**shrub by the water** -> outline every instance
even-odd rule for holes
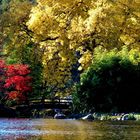
[[[138,51],[133,49],[129,50],[127,48],[123,48],[121,51],[113,50],[109,51],[109,52],[100,48],[99,48],[95,50],[95,53],[92,64],[87,71],[84,72],[81,76],[80,84],[76,85],[75,87],[75,91],[73,94],[74,107],[75,111],[82,112],[87,112],[91,110],[93,111],[100,112],[132,112],[136,111],[136,112],[140,111],[140,101],[139,103],[140,95],[140,55]]]

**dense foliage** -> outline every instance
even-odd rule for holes
[[[0,21],[1,39],[0,39],[3,49],[3,53],[9,63],[17,63],[17,62],[30,65],[33,73],[34,89],[35,93],[39,89],[46,89],[42,92],[48,93],[47,89],[55,94],[58,90],[60,92],[67,88],[71,87],[75,81],[75,79],[78,79],[79,74],[74,74],[77,78],[73,78],[73,65],[75,69],[79,69],[82,73],[91,64],[94,53],[94,48],[101,46],[108,49],[116,48],[120,49],[120,47],[125,46],[133,48],[139,48],[140,16],[139,11],[140,3],[136,0],[119,0],[115,1],[111,0],[75,0],[71,1],[67,0],[54,1],[46,0],[37,0],[36,2],[29,0],[21,1],[17,0],[2,1],[2,9]]]
[[[133,58],[137,63],[137,54],[135,55],[136,51],[140,52],[140,40],[139,36],[140,30],[140,4],[139,0],[66,0],[0,0],[0,57],[5,60],[7,64],[12,64],[13,67],[17,64],[29,65],[31,70],[32,81],[32,91],[29,96],[32,98],[40,98],[45,99],[46,95],[53,97],[57,95],[65,96],[71,93],[74,84],[79,82],[80,74],[85,72],[90,75],[87,71],[91,70],[94,64],[98,70],[101,67],[104,71],[107,64],[112,64],[109,68],[115,70],[115,65],[119,65],[120,69],[124,69],[126,65],[130,66],[135,71],[139,65],[134,62],[132,64],[128,62]],[[129,53],[127,57],[122,52],[121,56],[114,56],[113,59],[105,57],[106,64],[100,67],[101,60],[96,58],[97,57],[95,48],[102,48],[106,49],[106,55],[108,51],[110,51],[115,48],[117,54],[123,48],[127,48]],[[29,82],[30,78],[25,80],[25,76],[17,74],[18,77],[17,83],[16,82],[9,84],[8,88],[13,90],[11,86],[12,85],[19,83]],[[5,80],[5,72],[3,68],[1,68],[0,75],[1,77],[0,82],[0,86],[3,85],[3,81]],[[28,89],[19,84],[17,88],[15,85],[15,90],[22,93]],[[133,57],[132,58],[122,62],[122,58],[125,58]],[[109,76],[110,83],[114,84],[114,81],[111,80],[112,76]],[[16,79],[17,77],[9,76],[8,79]],[[100,51],[101,56],[104,55],[104,51]],[[126,73],[130,76],[126,77],[131,77],[131,73],[132,72]],[[107,79],[103,71],[102,76]],[[98,74],[94,78],[98,81]],[[115,85],[112,85],[113,91],[114,92]],[[5,90],[2,86],[1,91]],[[116,101],[112,100],[110,104]],[[120,84],[125,84],[125,81]],[[22,87],[22,92],[19,88]],[[101,109],[103,107],[96,107]],[[88,96],[87,92],[84,93]],[[113,73],[117,73],[117,69],[116,71]],[[102,89],[102,86],[98,86]],[[85,98],[83,95],[83,101]],[[135,74],[139,77],[139,75]],[[14,91],[13,95],[15,95]]]
[[[1,71],[0,80],[0,89],[1,101],[8,100],[23,101],[29,100],[28,99],[28,93],[31,92],[31,80],[32,80],[30,76],[29,77],[30,71],[29,66],[27,65],[18,64],[6,65],[1,59],[0,64],[0,73]]]
[[[95,54],[92,65],[90,67],[86,72],[81,75],[81,77],[80,84],[76,85],[76,88],[74,94],[74,103],[77,111],[87,111],[87,112],[92,109],[93,110],[99,112],[115,112],[140,111],[140,106],[139,101],[140,95],[139,90],[140,92],[140,53],[136,51],[131,50],[129,51],[125,48],[118,52],[115,50],[108,52],[99,48],[95,50]]]

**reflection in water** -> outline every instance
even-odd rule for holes
[[[105,121],[107,122],[99,121],[88,122],[86,121],[66,120],[36,119],[0,119],[0,140],[52,140],[111,140],[129,140],[140,139],[140,132],[139,134],[140,128],[140,122],[132,121],[134,122],[128,121],[130,122],[111,122]]]

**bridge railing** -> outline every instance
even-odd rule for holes
[[[47,98],[43,100],[41,99],[31,99],[30,98],[29,103],[48,103],[52,102],[61,103],[67,103],[65,102],[70,103],[72,103],[72,99],[59,98],[55,99],[56,98],[52,99]]]
[[[68,109],[72,108],[72,99],[59,98],[57,99],[44,99],[43,103],[41,99],[30,99],[28,104],[25,103],[16,105],[16,109],[17,108],[20,110],[25,109],[23,108],[38,109],[44,109],[42,108],[48,109],[52,109],[56,108],[61,109]]]

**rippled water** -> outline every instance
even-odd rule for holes
[[[127,122],[123,122],[95,121],[91,122],[85,121],[69,120],[39,119],[0,119],[0,140],[140,140],[140,122],[132,121]]]

